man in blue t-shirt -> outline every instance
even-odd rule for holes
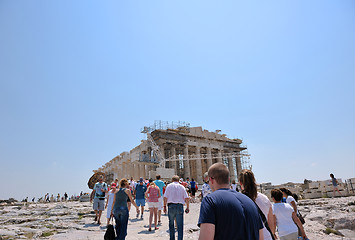
[[[143,178],[140,178],[139,183],[140,184],[137,184],[134,191],[134,195],[136,199],[136,203],[138,207],[141,206],[141,219],[143,219],[144,208],[145,204],[145,193],[147,189],[147,188],[143,181]],[[139,209],[136,216],[138,219],[139,215]]]
[[[161,176],[157,174],[156,179],[154,182],[159,188],[160,189],[161,197],[159,197],[158,212],[158,224],[161,224],[161,211],[163,208],[163,189],[166,185],[165,184],[161,179],[160,181]]]
[[[262,221],[255,203],[247,196],[235,191],[231,190],[229,184],[230,181],[228,168],[223,163],[215,163],[208,169],[209,183],[213,192],[202,199],[200,214],[198,222],[198,226],[200,227],[200,234],[199,239],[202,240],[255,240],[263,239],[262,229],[263,227]]]

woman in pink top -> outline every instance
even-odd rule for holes
[[[155,230],[157,230],[158,229],[157,224],[157,212],[159,201],[159,197],[161,196],[159,186],[158,188],[154,182],[151,182],[146,192],[147,201],[149,206],[150,213],[149,220],[149,231],[151,231],[151,227],[153,215],[154,212]]]

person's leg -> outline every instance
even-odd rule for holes
[[[161,213],[163,206],[163,197],[161,197],[159,198],[158,209],[158,224],[161,224]]]
[[[150,213],[149,218],[149,231],[151,231],[151,227],[153,216],[154,208],[150,207],[149,209]]]
[[[174,204],[168,206],[168,212],[169,226],[169,230],[170,240],[175,240],[175,235],[174,220],[176,216],[176,208]]]
[[[118,211],[114,211],[113,214],[113,216],[115,220],[115,226],[116,236],[119,236],[120,230],[121,222],[120,218],[119,213]]]
[[[121,225],[120,223],[119,235],[118,233],[117,235],[117,239],[120,240],[124,240],[127,234],[127,228],[129,215],[128,208],[122,207],[119,210],[120,214],[119,215]]]
[[[93,203],[93,208],[95,213],[95,217],[94,221],[97,221],[98,219],[98,212],[99,206],[98,205],[98,201],[97,200],[99,199],[94,198]]]
[[[143,218],[144,208],[143,204],[141,207],[141,218]]]
[[[178,240],[182,240],[183,238],[183,225],[184,223],[183,218],[184,208],[182,204],[178,204],[180,205],[177,205],[176,217],[177,225],[178,236]]]
[[[339,190],[337,186],[336,188],[337,191],[340,195],[341,197],[342,195]]]
[[[138,207],[138,211],[136,215],[136,218],[140,217],[139,216],[139,210],[140,202],[137,198],[136,200],[136,204]]]
[[[131,202],[127,202],[128,208],[129,213],[130,212],[131,206]]]
[[[157,224],[157,210],[158,212],[157,208],[154,208],[154,215],[155,229],[156,231],[158,229]]]

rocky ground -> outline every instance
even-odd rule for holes
[[[0,239],[53,239],[57,240],[78,239],[102,239],[105,232],[105,218],[101,227],[93,222],[94,216],[90,203],[72,202],[57,203],[23,204],[4,204],[0,206]],[[355,196],[330,199],[301,200],[298,207],[305,217],[306,222],[304,226],[307,234],[310,239],[325,239],[336,240],[355,239]],[[159,230],[150,232],[148,230],[148,212],[144,212],[144,220],[136,219],[135,214],[134,207],[132,207],[128,228],[128,233],[127,240],[152,239],[168,239],[168,221],[167,216],[162,215],[162,224]],[[199,229],[196,224],[198,219],[199,211],[199,203],[192,203],[190,214],[185,214],[184,239],[198,239]]]

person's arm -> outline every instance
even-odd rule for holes
[[[163,198],[164,202],[164,206],[163,204],[164,208],[164,210],[163,208],[165,215],[167,211],[166,207],[167,209],[167,198],[165,197]]]
[[[185,212],[188,213],[189,213],[189,202],[190,198],[185,198],[185,202],[187,207],[186,208]]]
[[[291,201],[290,204],[293,208],[295,213],[297,213],[297,206],[295,202],[296,201]]]
[[[200,226],[200,231],[199,240],[212,240],[214,239],[215,231],[215,225],[210,223],[202,223]]]
[[[264,240],[263,229],[259,229],[259,240]]]
[[[129,198],[131,202],[136,208],[136,209],[138,213],[139,209],[135,202],[132,198],[131,191],[128,189],[125,190],[125,191]]]
[[[95,190],[94,188],[90,196],[90,202],[92,202],[95,194]]]
[[[305,239],[307,239],[307,237],[304,230],[303,226],[296,214],[294,211],[292,214],[292,218],[293,220],[301,231],[302,237]]]
[[[159,188],[158,194],[158,198],[162,197],[161,196],[161,193]]]
[[[150,187],[148,187],[147,191],[145,193],[146,198],[148,199],[148,194],[150,191]]]
[[[116,192],[115,192],[112,205],[110,210],[111,214],[110,213],[111,217],[113,214],[113,206],[115,205],[116,197]],[[108,209],[107,211],[109,211]]]
[[[267,219],[270,229],[271,230],[273,235],[275,236],[275,231],[272,229],[276,229],[274,220],[274,216],[272,212],[272,208],[270,205],[269,211],[267,217]]]
[[[276,240],[276,233],[275,235],[276,231],[276,216],[274,215],[272,215],[272,222],[271,220],[272,224],[272,229],[270,225],[270,228],[272,232],[275,237]]]
[[[110,198],[109,194],[106,199],[107,199],[105,206],[105,210],[106,209],[109,201],[109,196]]]

